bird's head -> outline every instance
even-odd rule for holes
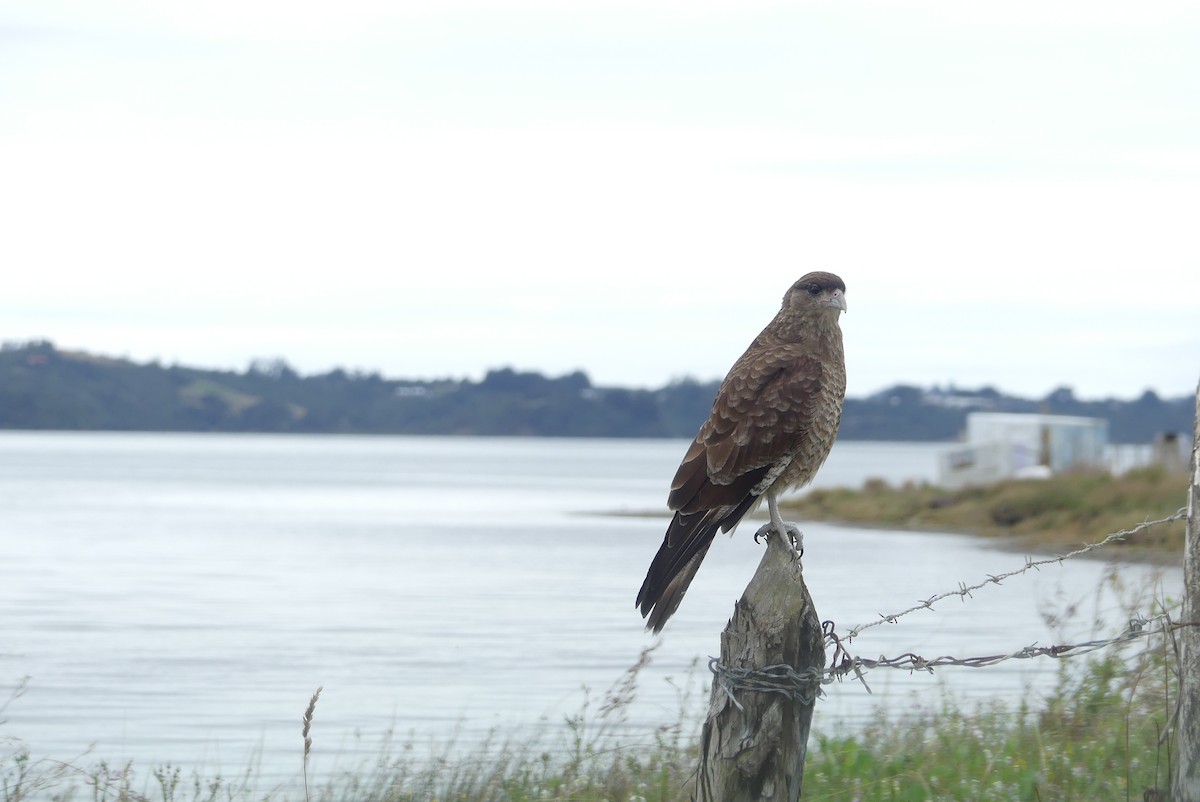
[[[830,314],[836,319],[841,312],[848,311],[845,296],[846,287],[841,278],[834,274],[826,272],[811,272],[802,277],[790,287],[784,298],[784,308],[799,312],[825,312]]]

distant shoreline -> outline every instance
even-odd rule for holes
[[[681,378],[655,390],[595,386],[582,370],[558,377],[498,367],[479,381],[451,379],[392,379],[359,371],[333,370],[321,375],[302,376],[281,361],[257,362],[241,373],[132,361],[58,349],[49,341],[34,341],[0,346],[0,431],[185,432],[420,435],[508,437],[691,438],[709,412],[719,382]],[[865,397],[846,398],[838,438],[847,441],[950,443],[958,441],[970,411],[1031,412],[1104,418],[1110,444],[1149,444],[1164,432],[1192,432],[1194,398],[1164,399],[1149,391],[1132,400],[1083,400],[1064,386],[1037,400],[1008,396],[993,388],[922,387],[897,385]]]

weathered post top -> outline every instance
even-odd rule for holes
[[[803,576],[800,560],[787,535],[776,534],[768,523],[759,534],[767,530],[768,548],[721,638],[721,656],[715,664],[709,712],[701,735],[701,762],[697,777],[696,799],[719,802],[755,800],[793,802],[799,798],[815,700],[819,690],[819,673],[825,664],[823,631]]]

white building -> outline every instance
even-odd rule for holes
[[[940,458],[939,483],[948,488],[985,484],[1013,477],[1042,477],[1074,468],[1104,466],[1107,441],[1107,421],[1099,418],[1013,413],[972,412],[967,415],[966,442],[943,453]]]

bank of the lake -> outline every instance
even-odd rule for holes
[[[1170,518],[1186,505],[1187,474],[1154,465],[1136,468],[1117,476],[1105,471],[1072,472],[1039,479],[1011,479],[993,485],[947,490],[927,482],[892,483],[882,479],[869,479],[857,488],[818,488],[784,503],[789,517],[802,521],[819,521],[896,529],[966,533],[985,536],[1002,546],[1045,553],[1099,541],[1111,533],[1125,531],[1142,522]],[[1136,560],[1177,561],[1183,550],[1185,521],[1179,519],[1145,529],[1118,543],[1104,557],[1119,553]]]

